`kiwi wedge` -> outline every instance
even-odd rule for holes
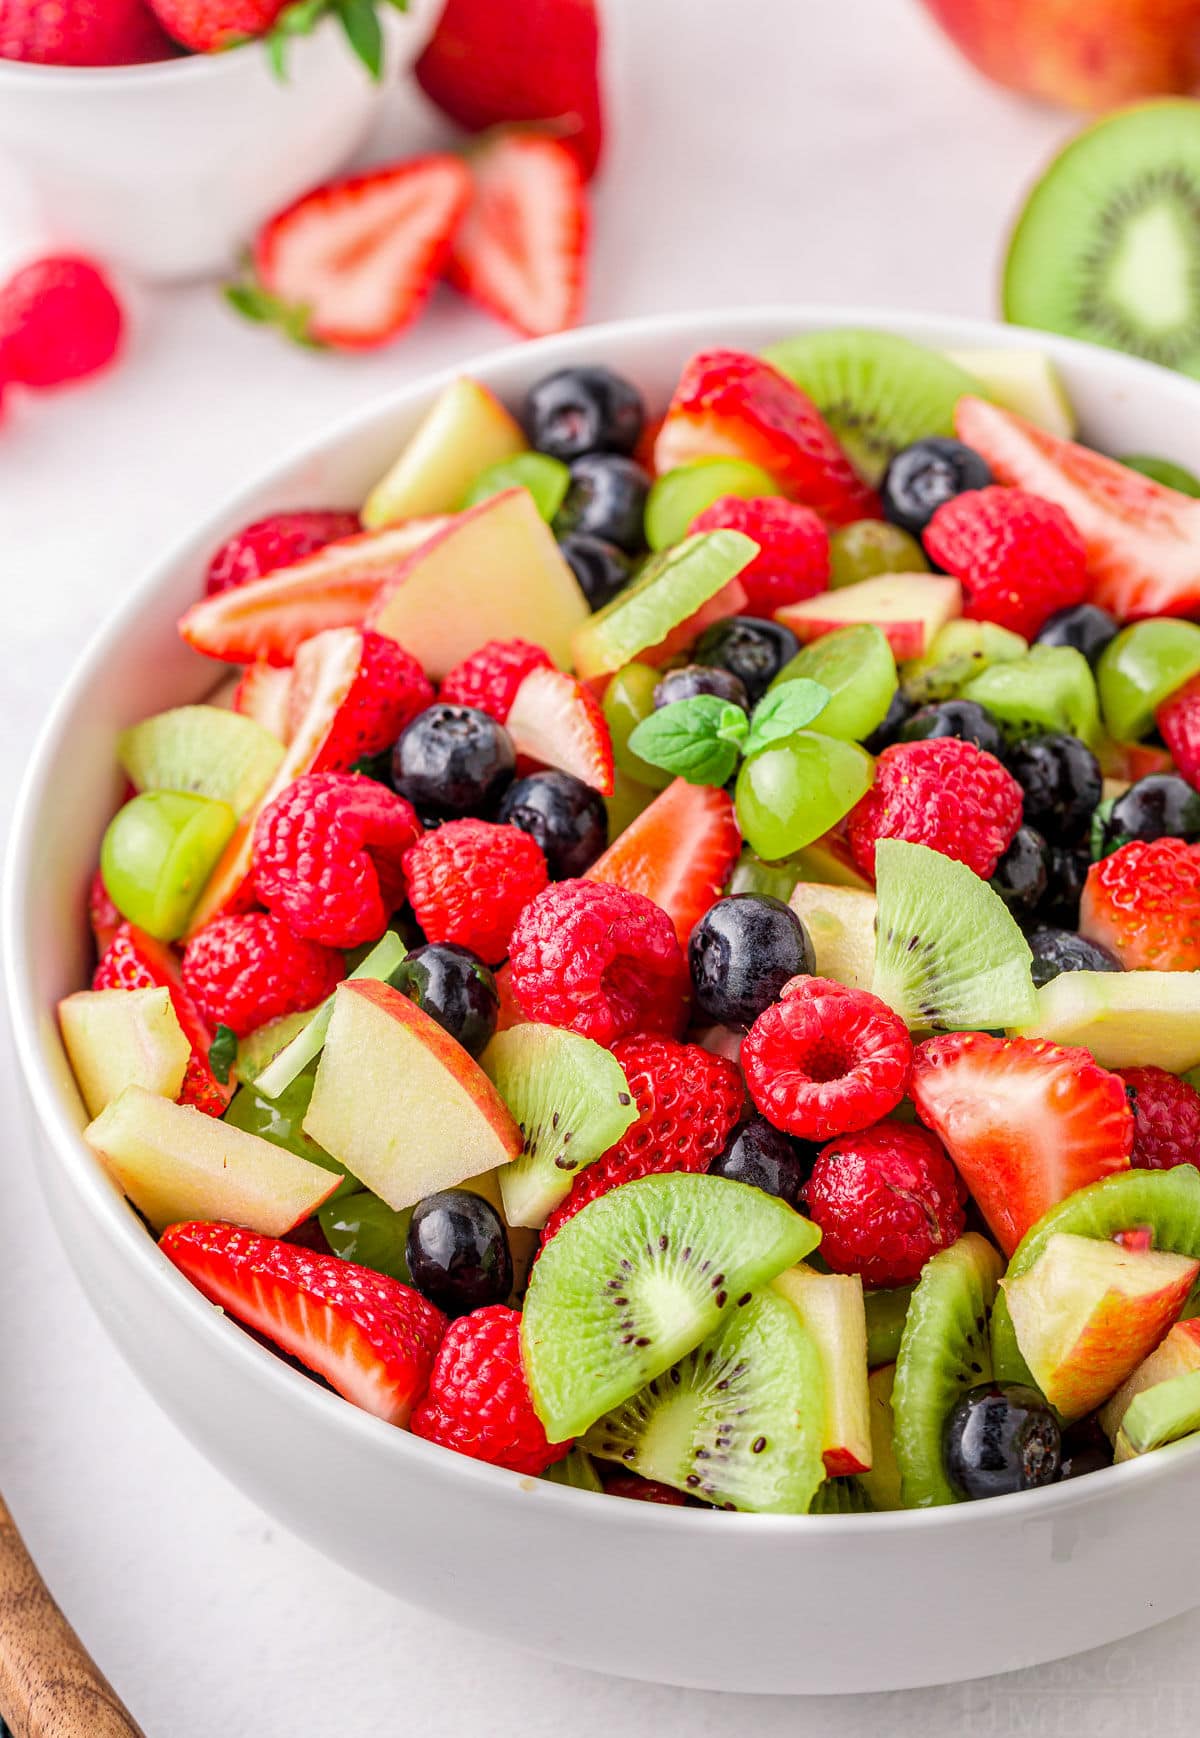
[[[685,1173],[644,1177],[606,1193],[571,1218],[544,1247],[531,1275],[521,1324],[524,1361],[534,1405],[552,1441],[582,1435],[597,1419],[624,1403],[712,1334],[729,1308],[743,1307],[752,1291],[807,1256],[820,1240],[817,1228],[774,1197],[725,1178]]]
[[[816,1345],[789,1302],[764,1291],[726,1314],[713,1333],[685,1357],[591,1427],[584,1440],[588,1452],[721,1507],[786,1514],[805,1513],[825,1476],[821,1448],[824,1405],[822,1365]]]
[[[484,1052],[480,1063],[504,1100],[525,1139],[524,1152],[497,1173],[508,1225],[540,1228],[569,1191],[576,1172],[613,1145],[639,1116],[623,1070],[610,1051],[581,1035],[540,1023],[522,1023],[494,1036]]]
[[[1034,645],[1023,655],[991,664],[959,689],[961,697],[978,703],[991,713],[1007,740],[1013,742],[1029,736],[1059,732],[1075,735],[1095,750],[1101,737],[1097,684],[1087,660],[1075,648]]]
[[[1106,345],[1193,375],[1200,374],[1200,105],[1182,99],[1152,102],[1125,109],[1085,130],[1058,155],[1034,188],[1011,236],[1004,272],[1003,311],[1009,321]]]
[[[867,1348],[868,1364],[871,1369],[894,1363],[898,1354],[913,1288],[912,1284],[902,1287],[866,1292],[865,1299],[868,1344]]]
[[[238,816],[245,814],[264,793],[283,759],[284,745],[258,722],[240,713],[210,705],[188,705],[154,715],[120,733],[116,749],[122,767],[137,790],[166,790],[192,793],[227,803]]]
[[[941,628],[924,656],[905,663],[900,673],[905,698],[918,706],[955,697],[966,684],[994,664],[1014,661],[1028,651],[1028,643],[1019,635],[996,624],[956,618]]]
[[[958,1500],[945,1474],[942,1437],[946,1418],[963,1392],[991,1378],[991,1360],[988,1335],[988,1319],[1003,1268],[1002,1258],[985,1238],[970,1232],[928,1261],[913,1291],[897,1360],[893,1397],[895,1457],[900,1471],[902,1506],[917,1508],[948,1504]]]
[[[992,1029],[1036,1020],[1038,1004],[1031,973],[1032,955],[1020,928],[1000,897],[968,867],[925,846],[901,840],[881,839],[876,848],[877,904],[875,962],[871,991],[895,1009],[912,1029],[935,1031]]]
[[[572,1488],[597,1493],[602,1492],[603,1487],[590,1457],[576,1445],[564,1458],[554,1463],[542,1476],[548,1481]]]
[[[763,352],[765,358],[802,388],[816,404],[863,478],[876,485],[895,453],[920,438],[954,434],[954,410],[960,396],[980,393],[979,383],[945,356],[894,334],[870,329],[847,328],[801,335],[778,342]]]

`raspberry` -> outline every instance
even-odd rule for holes
[[[876,763],[874,784],[850,814],[847,828],[852,854],[862,873],[873,878],[876,842],[889,836],[921,844],[964,863],[983,879],[990,878],[1021,823],[1024,799],[1020,785],[993,755],[959,739],[944,737],[895,744],[885,750]]]
[[[199,931],[185,946],[182,966],[183,982],[211,1025],[226,1024],[239,1038],[284,1016],[310,1009],[327,997],[346,974],[342,956],[314,942],[296,937],[279,917],[261,912],[218,918]]]
[[[75,256],[51,256],[25,266],[0,289],[0,379],[41,389],[88,376],[111,362],[121,342],[124,315],[107,279],[91,261]]]
[[[88,917],[95,941],[98,956],[103,955],[123,922],[122,917],[109,894],[98,866],[89,885],[88,898]]]
[[[1081,900],[1079,931],[1116,954],[1125,968],[1188,971],[1200,969],[1200,850],[1174,837],[1150,841],[1132,841],[1090,867]]]
[[[357,514],[349,511],[325,510],[304,510],[273,515],[253,522],[227,540],[211,557],[206,578],[206,594],[212,595],[229,590],[309,556],[332,542],[357,534],[362,528]]]
[[[346,770],[363,757],[374,755],[391,746],[408,723],[433,702],[434,688],[416,659],[391,638],[363,628],[359,666],[347,696],[336,711],[331,727],[311,770],[317,772]],[[303,720],[321,676],[321,658],[307,659],[303,645],[297,656],[288,704],[291,721]]]
[[[512,933],[510,945],[511,986],[524,1017],[568,1028],[605,1045],[631,1032],[677,1032],[683,1023],[688,981],[687,966],[670,917],[644,895],[603,883],[571,878],[551,885],[527,905]]]
[[[960,494],[937,508],[924,534],[925,548],[939,566],[958,578],[964,587],[964,615],[968,618],[991,621],[1032,640],[1053,612],[1081,603],[1088,596],[1087,552],[1083,537],[1059,505],[1018,488],[989,487]]]
[[[742,1113],[745,1095],[740,1072],[734,1063],[697,1046],[654,1035],[619,1038],[611,1048],[624,1071],[640,1117],[606,1153],[580,1171],[569,1194],[547,1222],[543,1242],[586,1205],[617,1186],[651,1174],[683,1171],[701,1173],[721,1150]]]
[[[1134,1144],[1130,1162],[1135,1167],[1150,1169],[1168,1169],[1180,1163],[1195,1163],[1200,1147],[1200,1094],[1186,1081],[1158,1067],[1146,1066],[1115,1070],[1124,1083],[1135,1118]]]
[[[827,1145],[818,1156],[805,1191],[810,1216],[822,1233],[821,1252],[833,1272],[859,1274],[869,1287],[899,1286],[913,1282],[930,1256],[953,1243],[964,1232],[966,1190],[937,1137],[922,1127],[888,1120],[858,1133],[847,1134]]]
[[[830,570],[828,533],[821,519],[811,509],[777,497],[741,498],[729,495],[720,497],[694,519],[688,528],[689,534],[727,528],[743,532],[760,545],[760,553],[737,575],[748,599],[743,613],[768,617],[783,606],[820,593],[828,587]]]
[[[1196,676],[1170,696],[1157,710],[1156,723],[1179,772],[1194,788],[1200,789],[1200,676]]]
[[[489,641],[451,670],[441,685],[439,697],[444,702],[465,705],[483,711],[502,725],[506,720],[517,691],[525,677],[536,668],[553,669],[553,662],[543,648],[521,639],[515,638],[507,641]]]
[[[514,925],[527,904],[548,885],[548,870],[542,849],[530,835],[513,826],[469,818],[452,821],[424,835],[404,853],[403,865],[411,906],[429,942],[453,942],[470,949],[489,965],[497,965],[506,957]]]
[[[418,1436],[471,1457],[535,1477],[568,1453],[572,1443],[549,1444],[533,1405],[523,1367],[520,1343],[520,1313],[501,1304],[479,1309],[453,1322],[439,1347],[426,1395],[413,1413],[410,1428]]]
[[[233,1086],[219,1084],[207,1059],[212,1036],[180,978],[177,958],[169,948],[125,921],[119,926],[102,955],[93,976],[92,987],[97,990],[116,988],[130,990],[152,987],[167,987],[179,1023],[192,1048],[177,1101],[216,1117],[222,1116],[232,1095]]]
[[[758,1110],[772,1125],[808,1141],[827,1141],[839,1135],[865,1129],[893,1110],[904,1094],[912,1061],[913,1045],[903,1021],[876,996],[816,977],[795,979],[784,989],[782,999],[761,1013],[742,1043],[741,1062],[750,1096]]]
[[[422,831],[411,804],[371,778],[343,773],[322,773],[303,776],[290,785],[260,814],[254,831],[253,870],[257,896],[299,936],[333,947],[350,948],[378,939],[404,896],[403,854]]]

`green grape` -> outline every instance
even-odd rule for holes
[[[858,746],[811,731],[801,731],[772,744],[743,762],[737,779],[735,800],[738,821],[747,844],[761,857],[773,861],[787,857],[828,832],[852,808],[873,782],[873,759]]]
[[[788,862],[766,863],[749,850],[743,849],[730,879],[729,894],[750,893],[775,897],[786,903],[802,876],[798,867]]]
[[[928,571],[928,562],[918,541],[902,529],[884,521],[861,519],[834,532],[830,539],[831,589],[838,589],[884,573]]]
[[[868,1343],[868,1364],[872,1368],[895,1362],[907,1316],[909,1302],[914,1288],[909,1285],[891,1289],[868,1291],[865,1296]]]
[[[645,508],[645,532],[649,547],[657,552],[684,539],[693,520],[722,496],[731,495],[747,499],[781,494],[778,485],[769,473],[750,462],[732,457],[710,457],[677,467],[657,478],[650,489]]]
[[[310,1101],[316,1070],[315,1061],[294,1079],[276,1099],[269,1099],[256,1092],[253,1085],[243,1085],[238,1089],[225,1112],[223,1120],[273,1143],[323,1168],[340,1173],[343,1179],[329,1200],[334,1201],[362,1187],[344,1166],[304,1132],[302,1123]]]
[[[850,741],[860,741],[882,724],[898,685],[896,663],[886,636],[878,626],[869,623],[840,628],[803,647],[781,670],[770,687],[799,678],[813,679],[829,689],[831,697],[813,723],[822,734]]]
[[[1105,724],[1111,736],[1122,741],[1136,741],[1151,732],[1157,707],[1200,670],[1200,625],[1176,619],[1156,618],[1137,622],[1123,629],[1103,651],[1095,675]]]
[[[608,841],[610,845],[646,809],[656,796],[658,792],[634,780],[619,768],[614,770],[614,789],[610,796],[603,798],[608,820]]]
[[[662,673],[651,666],[632,661],[613,676],[606,689],[603,701],[603,711],[610,730],[616,767],[634,781],[654,791],[664,789],[672,780],[672,774],[647,762],[627,747],[632,730],[654,711],[653,693]]]
[[[1150,455],[1135,454],[1122,457],[1120,462],[1150,479],[1189,497],[1200,498],[1200,479],[1189,470],[1173,461]]]
[[[562,461],[538,452],[526,452],[494,464],[478,475],[462,502],[463,509],[472,507],[506,490],[516,487],[527,488],[543,520],[549,522],[559,510],[566,495],[570,480],[569,468]]]
[[[353,1184],[353,1193],[339,1191],[319,1208],[318,1219],[327,1241],[336,1255],[389,1276],[406,1284],[412,1284],[406,1254],[407,1235],[414,1208],[395,1211],[375,1195]]]
[[[117,909],[131,922],[160,940],[171,941],[182,935],[199,896],[237,826],[234,810],[222,802],[190,793],[159,790],[140,793],[122,807],[110,823],[101,845],[101,869],[105,885]]]

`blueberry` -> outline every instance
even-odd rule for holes
[[[629,583],[634,567],[629,557],[614,544],[596,536],[578,534],[564,536],[560,543],[561,553],[571,568],[592,610],[599,610],[610,601]]]
[[[592,451],[631,454],[641,434],[645,414],[642,396],[631,383],[602,365],[563,368],[539,380],[528,393],[521,418],[533,447],[568,463]]]
[[[703,695],[713,696],[731,703],[748,712],[750,704],[746,689],[740,678],[728,670],[715,666],[700,664],[692,664],[666,673],[656,685],[653,692],[653,703],[656,710],[673,703]]]
[[[799,641],[791,630],[772,620],[750,616],[733,616],[714,622],[700,637],[692,652],[695,663],[724,668],[740,679],[752,704],[757,702],[780,671],[800,651]]]
[[[516,826],[532,836],[544,851],[552,879],[580,877],[608,845],[608,813],[600,794],[564,770],[546,770],[529,775],[514,782],[505,793],[498,811],[497,820]]]
[[[425,822],[432,822],[489,811],[513,777],[516,753],[508,733],[486,713],[469,707],[438,702],[416,716],[399,737],[392,754],[392,782],[395,790],[411,802]]]
[[[513,1273],[511,1254],[503,1223],[492,1204],[466,1189],[451,1189],[427,1196],[414,1209],[406,1243],[406,1258],[414,1287],[450,1316],[458,1316],[486,1306],[506,1301],[512,1291]]]
[[[903,727],[916,710],[912,702],[905,697],[902,690],[897,690],[890,701],[887,713],[879,726],[863,740],[862,746],[871,754],[878,755],[898,740]]]
[[[1093,668],[1106,647],[1118,632],[1118,623],[1107,611],[1093,604],[1085,603],[1058,611],[1051,615],[1035,638],[1035,643],[1052,646],[1068,647],[1079,651]]]
[[[1113,1464],[1113,1452],[1111,1444],[1094,1418],[1089,1418],[1069,1427],[1063,1434],[1060,1479],[1064,1481],[1107,1468]]]
[[[473,1056],[478,1058],[495,1032],[500,1000],[494,977],[483,961],[468,948],[451,942],[421,945],[412,950],[391,977],[391,982]]]
[[[885,519],[918,537],[940,505],[966,491],[984,488],[994,480],[986,461],[972,449],[950,437],[930,437],[918,441],[896,453],[885,471],[880,488]]]
[[[1024,818],[1054,844],[1072,845],[1087,834],[1092,814],[1102,797],[1102,773],[1095,756],[1079,739],[1059,732],[1020,740],[1008,755],[1008,767],[1024,791]]]
[[[633,459],[613,454],[589,452],[571,464],[571,481],[565,498],[553,522],[554,534],[561,539],[580,534],[607,540],[631,555],[645,549],[643,514],[651,478]]]
[[[1018,919],[1030,916],[1043,900],[1048,886],[1049,854],[1045,839],[1029,825],[1022,825],[999,860],[991,880],[991,885]]]
[[[1134,839],[1149,841],[1164,837],[1177,837],[1192,843],[1200,839],[1200,795],[1178,774],[1152,774],[1134,783],[1112,803],[1100,829],[1099,849],[1103,855]]]
[[[1113,972],[1122,970],[1120,962],[1105,948],[1070,930],[1042,925],[1029,933],[1027,939],[1033,957],[1032,976],[1034,984],[1039,988],[1064,972],[1079,971]]]
[[[708,1165],[709,1173],[752,1186],[783,1200],[795,1209],[801,1210],[803,1190],[818,1152],[818,1146],[793,1140],[759,1116],[754,1116],[734,1130],[724,1148]]]
[[[1049,882],[1046,896],[1038,913],[1039,922],[1070,930],[1078,927],[1081,898],[1092,859],[1087,845],[1061,846],[1052,844],[1050,848]]]
[[[708,1020],[735,1027],[748,1026],[774,1001],[790,978],[815,971],[815,953],[805,926],[784,902],[771,896],[746,893],[723,897],[710,908],[691,933],[688,955],[697,1011]]]
[[[990,713],[977,703],[960,699],[952,699],[922,706],[910,715],[899,729],[897,740],[907,742],[944,737],[952,737],[967,741],[999,758],[1004,750],[1001,733]]]
[[[1048,1402],[1034,1389],[1014,1384],[988,1383],[974,1387],[961,1396],[946,1419],[943,1431],[943,1453],[947,1479],[963,1499],[975,1500],[1037,1488],[1055,1482],[1060,1472],[1062,1440],[1058,1422]]]

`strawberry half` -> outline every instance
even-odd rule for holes
[[[767,470],[787,496],[812,508],[830,525],[881,516],[881,505],[874,491],[860,478],[815,404],[801,389],[763,359],[730,349],[699,352],[684,368],[655,443],[654,468],[659,473],[702,458],[726,455],[742,458]]]
[[[667,786],[625,830],[587,872],[587,877],[646,895],[671,916],[680,944],[685,950],[693,927],[722,894],[742,846],[731,797],[723,789],[689,784],[680,777]]]
[[[283,742],[288,740],[289,699],[292,682],[292,667],[271,665],[261,659],[245,667],[232,696],[232,708],[257,722]]]
[[[1135,1125],[1122,1080],[1097,1065],[1086,1050],[1035,1039],[1001,1039],[977,1032],[936,1037],[916,1046],[909,1091],[920,1119],[940,1137],[1004,1252],[1010,1256],[1027,1230],[1051,1208],[1077,1190],[1129,1166]]]
[[[169,1226],[159,1241],[163,1253],[206,1297],[316,1373],[347,1400],[387,1422],[403,1426],[428,1385],[435,1355],[448,1324],[444,1315],[416,1291],[387,1276],[342,1259],[225,1224],[193,1222]]]
[[[1200,675],[1193,678],[1168,698],[1159,708],[1156,714],[1157,727],[1170,752],[1175,768],[1195,788],[1200,789]]]
[[[112,935],[93,976],[92,988],[98,990],[115,988],[129,990],[153,987],[166,987],[181,1027],[192,1048],[178,1100],[211,1115],[220,1118],[232,1097],[237,1082],[220,1083],[207,1060],[213,1036],[181,979],[178,960],[167,946],[125,921]]]
[[[599,703],[593,693],[573,677],[551,668],[535,668],[521,681],[504,724],[518,753],[547,766],[566,771],[607,797],[614,789],[614,767],[611,735]]]
[[[536,336],[562,331],[578,323],[582,311],[588,219],[582,174],[573,153],[556,139],[532,133],[501,134],[480,146],[470,158],[475,194],[452,245],[448,275],[453,285],[525,335]]]
[[[434,690],[417,661],[392,639],[366,628],[330,630],[309,640],[298,649],[290,688],[286,740],[290,741],[303,724],[331,659],[350,658],[350,646],[340,644],[341,636],[352,635],[357,651],[357,668],[351,687],[334,713],[325,738],[313,758],[312,772],[347,770],[362,757],[376,755],[392,744],[411,720],[433,702]]]
[[[88,897],[88,916],[94,939],[98,958],[104,954],[124,921],[120,912],[109,895],[101,870],[97,867],[89,884]]]

